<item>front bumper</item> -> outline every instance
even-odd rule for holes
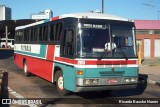
[[[89,91],[98,91],[109,90],[113,90],[126,89],[135,89],[137,86],[137,84],[126,84],[122,85],[115,85],[101,86],[76,86],[76,88],[75,92]]]
[[[133,89],[137,87],[138,82],[138,78],[137,77],[109,77],[107,78],[85,78],[85,79],[83,78],[77,78],[75,90],[75,92],[86,91],[95,91],[108,90],[112,90],[127,89]],[[91,82],[94,84],[84,84],[86,83],[85,81],[86,79],[89,80],[94,80],[97,82]],[[126,79],[128,79],[132,80],[132,78],[134,78],[135,81],[134,82],[132,81],[128,82],[128,80],[126,83]]]

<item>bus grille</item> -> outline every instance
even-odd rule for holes
[[[105,71],[99,73],[101,74],[99,75],[104,76],[124,76],[122,75],[126,72],[124,71],[113,72],[111,71],[106,71],[104,72]]]

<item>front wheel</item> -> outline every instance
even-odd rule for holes
[[[27,77],[31,76],[31,74],[32,73],[28,72],[28,68],[26,60],[23,65],[24,75]]]
[[[56,74],[56,85],[58,93],[62,96],[68,95],[69,93],[69,91],[64,88],[64,78],[62,72],[63,71],[57,71]]]

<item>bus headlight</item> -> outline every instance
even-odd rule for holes
[[[137,82],[137,78],[126,78],[123,80],[127,83],[133,83]]]
[[[135,78],[131,78],[131,82],[137,82],[137,79]]]
[[[130,82],[130,79],[129,78],[125,78],[125,82],[128,83]]]
[[[84,79],[84,85],[98,85],[99,83],[99,79]]]

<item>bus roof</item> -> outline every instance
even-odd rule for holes
[[[111,20],[124,21],[128,21],[126,22],[131,21],[133,21],[126,18],[121,17],[107,14],[97,13],[87,12],[85,13],[79,13],[65,14],[51,18],[50,20],[48,19],[37,22],[30,24],[22,26],[15,27],[17,28],[15,30],[23,29],[29,27],[41,24],[46,22],[53,21],[60,19],[72,17],[73,18],[78,18],[81,19],[81,18],[85,19],[83,18],[88,19],[104,19]]]
[[[76,18],[80,18],[93,19],[105,19],[112,20],[127,21],[132,21],[130,20],[129,19],[117,16],[107,14],[97,13],[87,12],[85,13],[76,13],[68,14],[64,14],[60,16],[59,15],[59,19],[70,17]]]
[[[15,30],[23,29],[29,27],[41,24],[47,22],[51,21],[49,19],[45,19],[47,20],[44,20],[33,23],[27,25],[15,27],[17,28]]]

